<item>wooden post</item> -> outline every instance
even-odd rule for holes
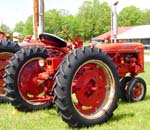
[[[38,38],[38,32],[39,18],[39,4],[38,0],[33,0],[33,25],[34,39],[37,40]]]

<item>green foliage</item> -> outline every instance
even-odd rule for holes
[[[33,16],[29,16],[24,25],[23,35],[26,35],[33,34]]]
[[[125,7],[119,14],[119,25],[122,26],[126,26],[139,25],[143,24],[143,12],[138,8],[134,6],[128,6],[130,7]]]
[[[63,25],[64,23],[68,24],[68,26],[67,30],[69,34],[69,36],[70,34],[72,38],[73,37],[77,34],[79,34],[78,31],[78,25],[77,21],[75,17],[69,14],[63,17],[63,23],[64,21]]]
[[[45,32],[46,32],[58,35],[61,37],[66,39],[65,35],[64,35],[57,33],[62,31],[62,25],[66,24],[68,26],[67,31],[69,31],[69,35],[74,36],[77,32],[78,34],[77,29],[77,23],[75,17],[70,14],[69,13],[68,11],[64,10],[48,10],[45,14]]]
[[[6,25],[5,24],[1,24],[0,27],[0,31],[5,33],[6,34],[11,34],[12,32],[10,28]]]
[[[50,10],[46,12],[45,13],[45,32],[51,33],[55,33],[57,27],[61,25],[62,23],[62,17],[60,11],[53,9],[54,10]]]
[[[80,30],[79,32],[84,39],[84,40],[88,40],[95,36],[99,34],[101,34],[109,30],[110,28],[110,8],[106,2],[105,2],[101,4],[98,0],[94,0],[92,1],[85,1],[80,8],[78,14],[77,13],[78,25]]]
[[[111,23],[111,19],[110,15],[111,13],[111,9],[107,3],[105,2],[101,4],[100,3],[99,13],[98,11],[99,16],[97,20],[96,19],[97,23],[96,21],[96,26],[98,30],[97,31],[101,34],[110,30]]]
[[[143,24],[150,24],[150,10],[145,10],[144,13]]]
[[[92,2],[90,1],[84,1],[84,2],[80,8],[78,14],[76,18],[78,19],[78,28],[80,29],[79,32],[82,38],[87,39],[92,32],[92,24],[95,24],[93,23],[92,22],[92,14],[93,16],[92,11]]]
[[[25,24],[24,26],[24,24],[21,20],[20,22],[16,24],[14,30],[12,31],[16,32],[20,32],[18,33],[23,34]]]

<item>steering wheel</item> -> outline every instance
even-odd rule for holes
[[[62,35],[67,34],[70,32],[71,32],[72,28],[71,29],[71,24],[69,23],[63,23],[61,26],[57,27],[56,31],[55,32],[56,35],[64,34]],[[63,37],[64,37],[64,36],[63,35]]]

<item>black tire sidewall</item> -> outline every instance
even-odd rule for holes
[[[46,49],[38,46],[31,46],[23,48],[14,55],[16,57],[12,57],[12,63],[9,63],[14,65],[16,69],[15,69],[13,81],[14,82],[14,86],[11,86],[14,88],[10,88],[14,90],[13,95],[12,99],[13,98],[16,100],[12,100],[12,103],[18,110],[28,112],[28,111],[32,111],[36,110],[43,109],[51,107],[53,103],[51,102],[47,102],[43,104],[35,105],[28,102],[23,98],[18,87],[18,79],[19,73],[22,67],[25,63],[33,58],[39,58],[37,57],[43,58],[47,58],[48,56],[48,52],[46,53],[41,52],[43,51],[38,52],[38,49],[43,49],[47,50]],[[24,53],[23,54],[23,55],[20,54]],[[17,63],[19,64],[16,64]]]
[[[0,54],[3,53],[9,53],[13,55],[15,53],[21,49],[21,48],[17,43],[8,41],[0,41]],[[5,96],[0,95],[0,102],[3,103],[10,102],[10,100]]]
[[[108,56],[101,52],[100,54],[98,51],[95,51],[91,53],[91,49],[87,49],[84,54],[81,50],[81,48],[79,48],[77,49],[81,51],[77,51],[77,58],[78,56],[77,60],[75,56],[72,55],[76,52],[73,52],[69,55],[66,58],[65,56],[65,61],[70,61],[70,67],[64,67],[64,64],[62,68],[63,68],[64,72],[67,76],[66,75],[67,79],[68,80],[64,79],[66,81],[62,81],[61,83],[66,85],[67,87],[62,88],[67,90],[65,92],[66,97],[67,97],[65,101],[65,105],[63,106],[67,105],[68,106],[70,110],[69,113],[72,113],[76,121],[79,120],[81,124],[80,125],[83,123],[84,125],[89,126],[95,124],[99,122],[102,122],[100,123],[107,121],[112,115],[113,110],[116,108],[116,104],[118,99],[118,95],[119,80],[116,68],[111,60]],[[115,90],[114,99],[111,104],[111,105],[108,110],[106,116],[105,114],[99,118],[93,119],[88,119],[83,116],[80,115],[74,106],[71,97],[72,81],[76,72],[80,66],[81,66],[86,62],[91,60],[95,59],[93,60],[99,60],[104,63],[107,67],[109,67],[112,72],[115,82]],[[62,80],[64,78],[60,76],[59,78]],[[73,121],[68,121],[71,122]],[[63,65],[63,62],[62,63]]]
[[[127,102],[127,98],[126,95],[128,86],[127,83],[129,83],[132,79],[132,77],[128,76],[126,77],[124,77],[120,82],[120,88],[121,92],[120,96],[122,100],[123,101]]]
[[[127,95],[126,96],[129,102],[135,102],[140,101],[144,99],[146,94],[146,85],[145,81],[141,78],[139,77],[135,77],[137,78],[134,78],[129,82],[127,90]],[[142,96],[139,100],[135,100],[132,96],[132,91],[134,87],[139,81],[143,86],[144,91]]]

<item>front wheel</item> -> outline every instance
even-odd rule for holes
[[[137,78],[134,78],[129,82],[126,95],[128,101],[131,102],[135,102],[140,101],[144,99],[146,94],[146,85],[145,81],[141,78],[139,77],[135,77]]]
[[[75,50],[67,56],[65,58],[61,64],[57,72],[55,80],[56,84],[54,91],[55,102],[58,112],[62,116],[63,120],[73,127],[78,127],[89,126],[107,121],[113,114],[113,112],[117,107],[119,80],[116,68],[110,58],[102,52],[97,48],[86,47],[82,47]]]
[[[128,102],[127,101],[127,96],[126,98],[127,93],[126,95],[127,91],[127,90],[129,82],[130,81],[132,80],[132,77],[128,76],[126,77],[125,77],[120,81],[120,85],[121,89],[120,87],[121,91],[121,97],[122,101]]]

